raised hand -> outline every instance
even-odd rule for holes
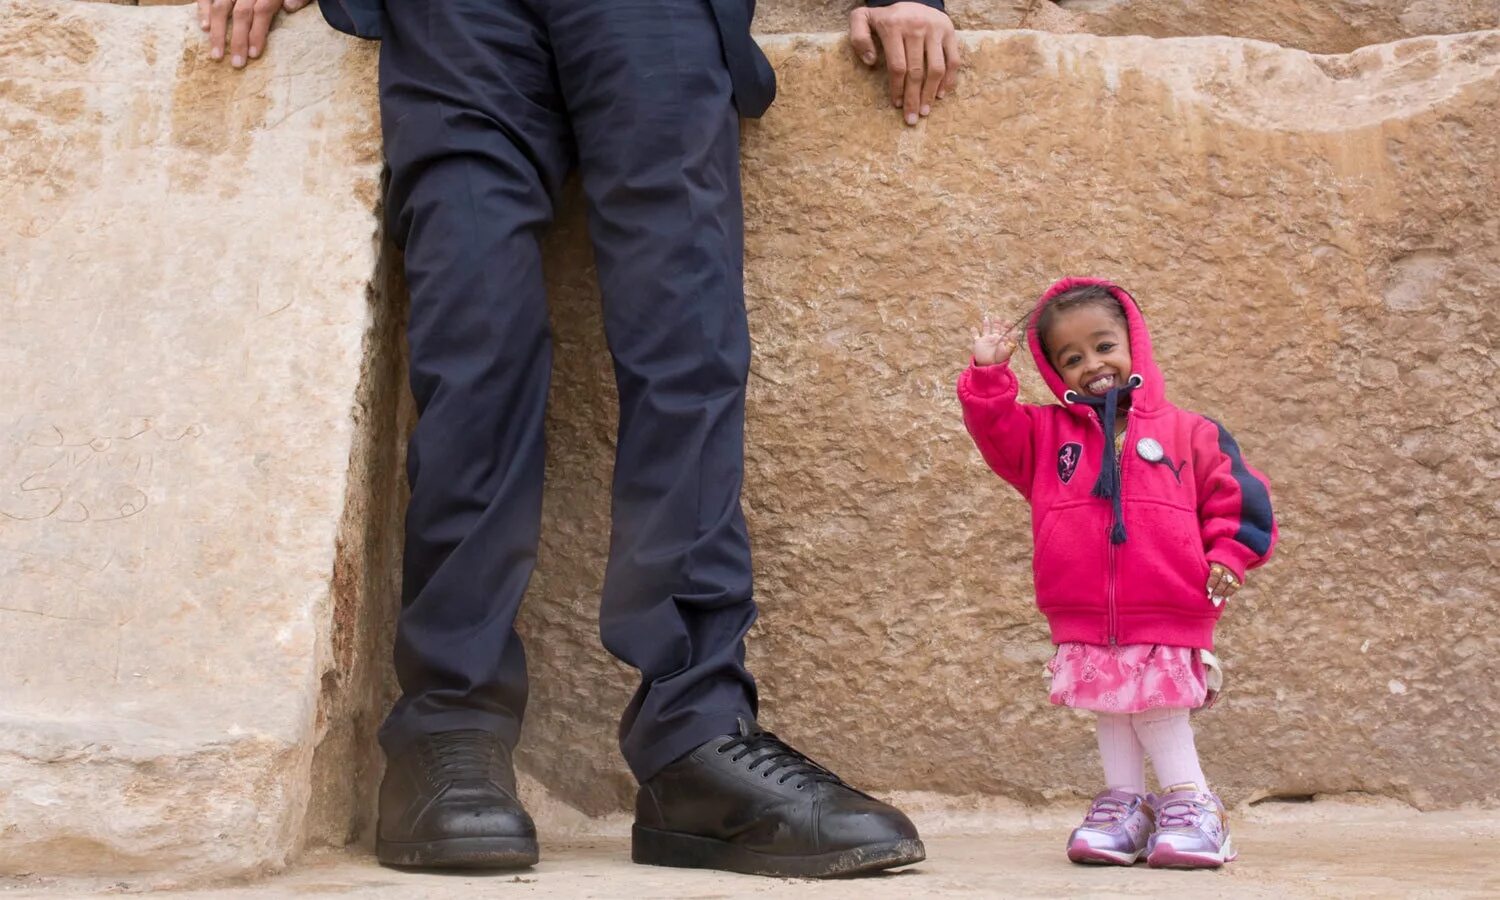
[[[979,330],[972,332],[973,340],[972,356],[975,364],[984,366],[1006,363],[1017,348],[1017,341],[1012,328],[1002,329],[1001,324],[986,315]]]

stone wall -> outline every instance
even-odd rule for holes
[[[863,70],[837,36],[767,38],[783,91],[770,115],[744,129],[748,298],[754,342],[746,494],[763,616],[749,648],[768,724],[870,789],[1045,800],[1091,793],[1098,779],[1088,718],[1049,708],[1040,672],[1049,648],[1030,596],[1026,507],[977,460],[951,390],[980,310],[1016,315],[1056,275],[1114,276],[1142,299],[1176,402],[1221,418],[1273,483],[1284,534],[1280,555],[1232,604],[1220,633],[1230,681],[1224,703],[1198,720],[1207,771],[1232,802],[1352,790],[1395,796],[1427,808],[1498,795],[1496,509],[1487,489],[1500,470],[1493,299],[1500,285],[1499,32],[1411,40],[1327,58],[1235,38],[1164,40],[1016,32],[966,36],[970,65],[957,91],[915,130],[898,123],[879,74]],[[387,663],[400,507],[400,438],[411,419],[399,378],[400,261],[376,262],[377,152],[371,47],[331,34],[312,13],[289,17],[264,61],[239,74],[206,63],[201,37],[182,11],[0,0],[0,180],[11,200],[0,215],[0,364],[0,614],[0,870],[148,872],[191,878],[277,868],[305,844],[367,838],[378,761],[370,736],[389,696]],[[520,755],[531,799],[599,813],[623,809],[632,787],[612,740],[633,676],[598,647],[596,617],[606,538],[614,394],[579,197],[570,194],[546,249],[557,343],[543,550],[523,626],[535,691]]]

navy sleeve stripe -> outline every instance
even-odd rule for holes
[[[1231,460],[1231,473],[1240,489],[1242,498],[1242,506],[1239,528],[1234,539],[1259,555],[1264,556],[1269,552],[1273,525],[1273,515],[1268,491],[1265,485],[1251,474],[1245,466],[1237,443],[1221,423],[1210,419],[1217,428],[1219,449]]]

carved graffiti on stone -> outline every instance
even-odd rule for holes
[[[8,436],[0,462],[0,521],[25,522],[99,523],[126,520],[144,513],[150,505],[152,478],[156,464],[178,444],[199,438],[205,429],[197,423],[165,427],[149,416],[126,419],[124,426],[93,432],[49,422],[24,422]]]

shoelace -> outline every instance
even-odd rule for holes
[[[1130,809],[1129,805],[1119,800],[1107,797],[1096,800],[1085,818],[1085,822],[1096,823],[1115,823],[1125,819]]]
[[[1200,825],[1202,818],[1208,811],[1199,803],[1189,800],[1174,800],[1161,807],[1158,812],[1158,825],[1165,828],[1196,827]]]
[[[808,784],[822,782],[847,786],[838,776],[816,763],[769,732],[759,731],[737,736],[718,747],[716,752],[723,754],[738,749],[732,759],[736,762],[747,756],[753,756],[748,766],[752,772],[764,764],[762,775],[766,777],[779,770],[784,770],[778,781],[779,785],[797,777],[796,789],[801,790]]]
[[[427,746],[435,771],[446,779],[456,780],[467,779],[491,779],[495,768],[499,762],[499,749],[495,736],[483,731],[457,731],[434,735]]]

